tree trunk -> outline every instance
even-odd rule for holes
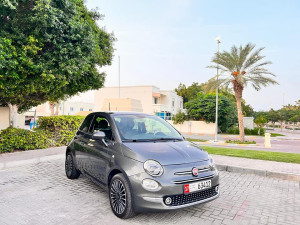
[[[18,120],[18,106],[16,105],[14,105],[10,103],[8,103],[9,111],[9,125],[15,128],[17,128]]]
[[[245,142],[245,138],[244,129],[243,120],[242,107],[241,103],[243,88],[242,84],[239,83],[238,80],[233,80],[232,82],[236,100],[238,114],[239,130],[240,136],[240,140],[241,142]]]
[[[49,115],[54,116],[54,112],[55,102],[49,102],[51,113],[51,114]]]
[[[56,104],[56,110],[55,115],[58,115],[59,113],[59,105],[57,101]]]
[[[241,98],[236,98],[237,102],[238,118],[239,127],[240,139],[241,142],[245,142],[245,136],[244,132],[243,117],[241,103]]]
[[[295,122],[293,122],[293,134],[295,131]]]

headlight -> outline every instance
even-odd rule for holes
[[[144,164],[144,169],[149,175],[154,176],[161,176],[163,173],[163,168],[160,163],[156,162],[158,161],[151,160],[147,160]]]
[[[209,166],[211,169],[212,170],[216,170],[216,167],[213,159],[210,155],[208,156],[209,162]]]

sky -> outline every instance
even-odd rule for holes
[[[245,89],[243,96],[248,104],[252,106],[256,111],[261,110],[278,109],[287,104],[294,104],[296,100],[300,99],[300,44],[300,1],[294,0],[253,0],[249,1],[231,0],[142,0],[86,0],[86,4],[89,9],[97,8],[100,13],[105,15],[104,19],[98,22],[99,26],[104,28],[108,32],[113,32],[117,40],[114,46],[115,50],[112,65],[101,68],[107,74],[105,86],[118,86],[118,56],[120,56],[121,86],[146,85],[154,85],[164,90],[174,90],[180,82],[190,86],[194,82],[202,83],[216,75],[216,70],[205,68],[210,64],[213,56],[217,49],[216,37],[221,36],[220,51],[229,50],[234,45],[244,45],[249,42],[254,43],[258,47],[266,47],[262,54],[274,64],[267,66],[269,70],[277,75],[276,79],[281,85],[270,86],[257,92],[250,86]]]

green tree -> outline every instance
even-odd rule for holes
[[[230,52],[226,51],[220,53],[216,53],[212,60],[216,65],[209,66],[207,67],[221,70],[220,77],[216,80],[216,76],[209,82],[207,86],[208,90],[212,89],[216,89],[216,87],[223,87],[227,88],[232,87],[235,94],[238,116],[240,136],[240,141],[243,142],[245,141],[244,129],[243,121],[242,102],[242,95],[245,87],[250,84],[257,90],[260,90],[262,86],[266,86],[270,84],[278,84],[275,80],[267,75],[276,76],[264,67],[272,63],[268,61],[261,61],[265,57],[261,55],[261,51],[265,48],[260,48],[254,51],[255,45],[250,43],[245,46],[238,47],[234,46],[232,47]]]
[[[215,111],[216,97],[215,93],[206,94],[202,93],[199,93],[196,99],[192,100],[185,104],[185,108],[187,109],[187,113],[189,118],[195,120],[203,120],[207,122],[215,122]],[[237,121],[236,110],[234,102],[230,99],[224,95],[220,94],[219,99],[219,111],[218,118],[220,130],[224,132],[229,128],[233,126]]]
[[[82,0],[7,0],[0,2],[0,105],[9,106],[10,110],[10,120],[12,125],[16,126],[16,118],[17,112],[21,112],[47,101],[55,102],[78,93],[93,89],[97,89],[103,86],[105,74],[98,72],[98,68],[111,63],[112,58],[114,37],[103,29],[97,26],[97,21],[103,16],[94,11],[89,11],[84,5]]]
[[[260,116],[258,117],[254,120],[255,124],[259,127],[258,131],[258,135],[260,135],[260,130],[263,129],[263,128],[267,122],[267,120],[265,116]]]
[[[181,83],[179,84],[178,88],[175,88],[175,91],[178,95],[183,97],[183,102],[185,103],[196,98],[198,93],[203,92],[203,88],[205,84],[198,84],[197,82],[193,82],[191,86],[186,87],[186,85]]]
[[[292,116],[289,120],[290,121],[293,123],[293,133],[295,129],[295,123],[296,123],[300,122],[300,110],[298,110],[294,113],[296,114]]]
[[[283,130],[283,126],[284,122],[288,120],[290,117],[287,110],[280,109],[279,111],[278,109],[279,120],[281,127],[281,131]]]
[[[267,120],[272,122],[273,126],[273,128],[274,128],[276,121],[277,123],[280,119],[280,115],[279,112],[274,110],[275,109],[270,109],[268,113],[266,115]]]
[[[185,113],[180,110],[172,117],[172,119],[174,124],[183,124],[187,117],[186,117]]]

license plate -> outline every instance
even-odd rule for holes
[[[186,194],[202,190],[206,189],[211,187],[211,180],[204,180],[206,181],[197,182],[189,184],[184,185],[184,193]]]

